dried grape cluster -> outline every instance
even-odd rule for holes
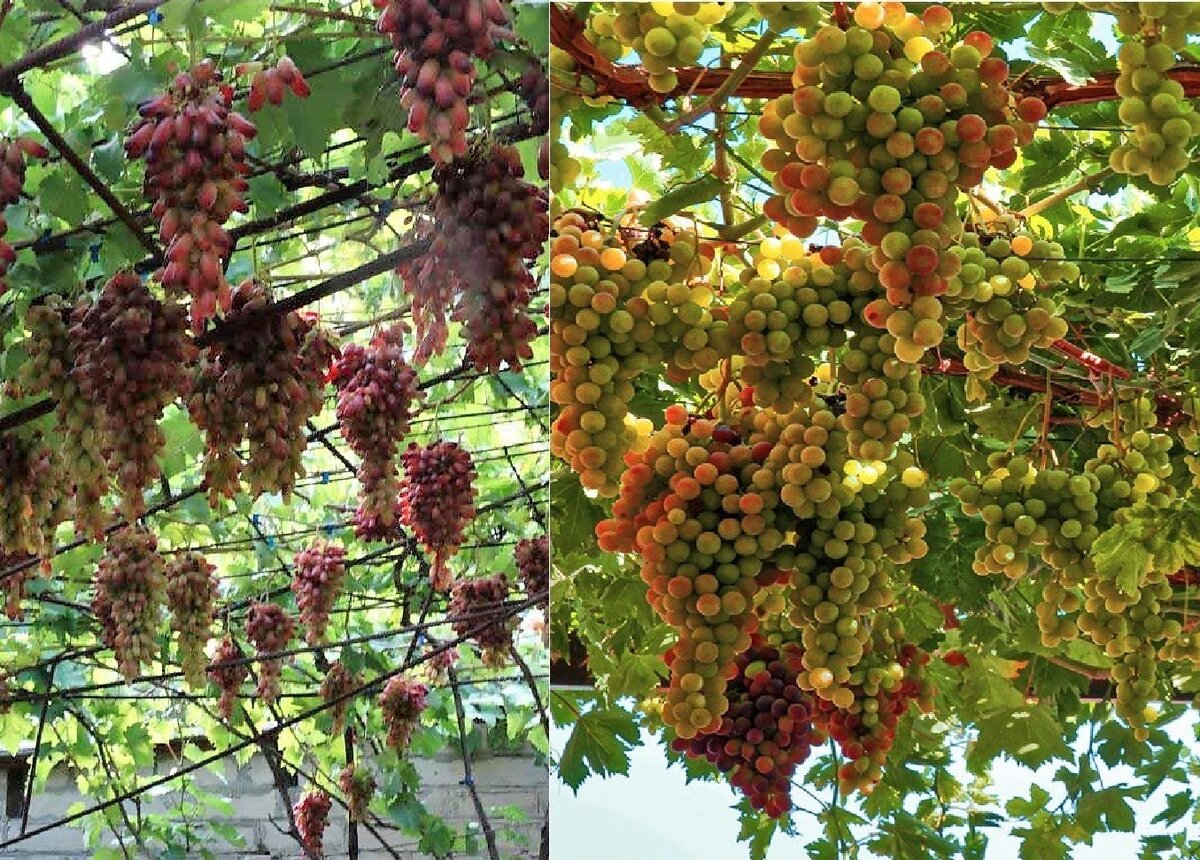
[[[377,787],[376,779],[369,769],[350,762],[339,774],[338,783],[346,798],[350,822],[361,822],[366,820],[369,805]]]
[[[416,261],[397,268],[413,301],[413,315],[419,343],[413,360],[419,364],[445,347],[448,318],[463,325],[468,358],[477,370],[495,372],[505,365],[515,370],[532,357],[530,341],[536,333],[536,325],[527,313],[534,281],[527,264],[541,254],[549,233],[547,191],[525,181],[521,157],[515,148],[497,144],[483,144],[466,157],[434,169],[436,192],[427,229],[432,241],[431,249]]]
[[[499,667],[507,662],[509,649],[512,645],[516,619],[511,613],[504,615],[504,606],[509,590],[509,583],[504,573],[491,576],[455,582],[449,606],[449,614],[455,633],[460,637],[467,637],[477,645],[481,652],[482,663],[491,667]]]
[[[215,506],[221,497],[234,497],[245,479],[254,498],[265,492],[280,492],[287,501],[298,477],[303,476],[302,458],[307,442],[306,423],[323,409],[325,377],[337,350],[334,336],[311,315],[294,312],[271,314],[272,294],[267,286],[248,279],[233,292],[225,336],[203,350],[193,372],[187,405],[193,420],[206,436],[205,475],[210,503]],[[236,450],[244,442],[248,443],[247,457],[242,461]]]
[[[389,36],[395,49],[394,66],[400,80],[401,106],[408,111],[407,128],[429,144],[434,164],[447,164],[467,151],[466,131],[470,121],[467,99],[473,88],[476,77],[475,58],[487,60],[493,52],[497,33],[509,25],[508,16],[500,0],[373,0],[374,7],[380,11],[377,30]]]
[[[226,720],[232,719],[233,709],[242,686],[249,674],[249,665],[244,662],[229,662],[242,660],[245,656],[240,647],[235,644],[231,637],[227,636],[222,639],[215,653],[207,673],[209,678],[221,691],[218,706],[219,711]]]
[[[75,362],[74,348],[70,336],[71,321],[80,319],[85,310],[81,304],[74,309],[58,296],[48,296],[45,301],[29,308],[24,322],[31,334],[28,347],[30,360],[23,370],[23,378],[30,392],[44,393],[55,400],[56,433],[61,453],[59,460],[70,483],[73,500],[73,517],[77,536],[101,540],[111,517],[101,504],[109,485],[109,477],[102,453],[95,405],[82,392],[72,372]]]
[[[193,331],[199,335],[207,320],[230,309],[231,289],[224,273],[234,242],[223,226],[233,213],[249,211],[243,195],[249,186],[244,176],[249,170],[245,154],[246,142],[257,134],[254,124],[232,109],[233,91],[222,79],[212,60],[206,59],[189,71],[178,74],[166,92],[139,105],[140,120],[135,124],[125,144],[128,158],[146,160],[145,193],[152,202],[151,214],[159,222],[159,237],[166,245],[166,266],[157,276],[169,294],[192,296],[190,315]]]
[[[44,440],[41,431],[23,432],[0,433],[0,553],[39,555],[47,558],[52,546],[54,528],[60,516],[59,464],[54,452]]]
[[[329,794],[321,790],[308,790],[293,806],[293,813],[297,830],[304,846],[319,857],[323,857],[323,838],[332,806],[332,799]]]
[[[114,651],[120,673],[130,683],[139,676],[142,665],[151,661],[157,651],[155,640],[167,591],[166,560],[157,550],[157,538],[143,527],[129,527],[115,532],[108,538],[104,555],[98,565],[92,609],[101,626],[103,642]]]
[[[71,374],[80,391],[95,406],[103,454],[121,492],[121,511],[130,521],[144,512],[143,490],[161,475],[155,458],[166,442],[158,423],[165,407],[188,389],[185,362],[195,350],[187,339],[183,308],[172,302],[163,303],[154,298],[136,274],[119,272],[106,283],[101,293],[70,330],[76,362]]]
[[[399,444],[409,430],[412,419],[419,409],[423,395],[415,371],[404,361],[402,346],[404,329],[399,324],[377,334],[365,348],[355,344],[347,346],[329,374],[338,392],[337,415],[343,436],[361,461],[357,474],[363,492],[355,517],[356,536],[366,540],[386,539],[395,535],[399,485],[395,457]]]
[[[294,576],[290,586],[296,598],[301,624],[305,630],[305,640],[311,645],[320,644],[323,640],[333,606],[341,591],[346,572],[346,553],[343,547],[321,541],[297,553],[294,560]]]
[[[202,556],[194,552],[181,552],[172,557],[166,567],[166,602],[171,618],[171,629],[178,634],[181,667],[187,683],[195,690],[204,686],[207,663],[206,648],[211,637],[218,593],[218,582],[212,565]]]
[[[267,703],[273,703],[281,690],[280,680],[283,658],[264,656],[285,650],[295,636],[295,623],[291,616],[278,604],[266,602],[255,602],[250,605],[246,625],[246,637],[255,645],[259,662],[259,674],[257,688],[258,695]]]
[[[335,661],[330,667],[320,687],[320,693],[323,701],[329,705],[329,710],[333,723],[332,734],[340,734],[345,727],[345,720],[353,698],[341,698],[361,686],[362,681],[359,676],[349,671],[341,661]]]
[[[44,146],[31,138],[22,137],[14,139],[0,138],[0,297],[8,290],[5,278],[10,267],[15,263],[16,255],[12,246],[3,238],[7,233],[8,226],[3,214],[3,209],[19,201],[23,190],[26,170],[26,158],[44,159],[49,154]]]
[[[235,75],[252,74],[247,106],[249,111],[256,112],[267,103],[277,106],[282,105],[286,91],[290,90],[297,98],[307,98],[312,91],[303,75],[290,57],[284,56],[279,59],[274,67],[264,68],[262,63],[250,63],[242,64],[235,68]]]
[[[475,518],[475,471],[470,454],[456,443],[441,441],[422,447],[412,442],[401,456],[405,473],[400,488],[400,520],[435,557],[431,571],[432,586],[438,591],[447,591],[452,581],[452,574],[447,565],[447,560],[456,553],[463,540],[465,527]]]
[[[378,701],[387,731],[386,745],[402,755],[409,746],[413,733],[419,724],[420,717],[426,706],[427,689],[424,685],[401,675],[397,675],[390,679],[379,696]]]
[[[527,596],[542,595],[539,599],[539,605],[548,608],[550,579],[549,574],[550,558],[548,537],[544,535],[535,539],[526,539],[518,542],[515,548],[515,558],[519,573]]]

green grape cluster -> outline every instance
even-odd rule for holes
[[[714,294],[707,281],[690,284],[677,280],[671,283],[662,280],[647,283],[636,303],[645,303],[645,315],[652,327],[657,350],[662,356],[668,381],[681,382],[716,367],[719,360],[729,352],[728,338],[724,334],[725,323],[713,314],[724,315],[722,307],[714,307]]]
[[[809,31],[820,22],[821,12],[820,6],[815,2],[805,2],[800,2],[753,2],[751,6],[756,14],[767,22],[769,29],[781,33],[794,29]]]
[[[49,559],[53,544],[54,531],[63,514],[59,472],[61,468],[57,454],[46,442],[41,431],[23,432],[0,433],[0,518],[0,553],[36,555]]]
[[[1190,393],[1183,398],[1182,408],[1186,419],[1178,431],[1185,450],[1184,461],[1191,476],[1191,484],[1193,488],[1200,489],[1200,396],[1195,393]]]
[[[852,340],[837,368],[838,377],[845,390],[844,410],[839,419],[847,432],[851,455],[863,461],[882,461],[891,457],[900,438],[911,428],[912,420],[924,412],[924,398],[920,391],[920,373],[916,368],[898,359],[895,353],[896,338],[886,333],[876,334],[868,331]]]
[[[612,12],[599,10],[589,25],[600,51],[611,59],[618,59],[627,48],[636,51],[642,64],[650,74],[648,81],[651,88],[657,93],[670,93],[677,88],[679,81],[673,69],[697,64],[704,50],[711,28],[725,19],[734,6],[727,0],[710,0],[706,2],[669,2],[654,0],[650,3],[620,2],[612,4]],[[623,50],[618,54],[614,42]]]

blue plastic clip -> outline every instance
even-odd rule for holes
[[[385,216],[390,214],[394,209],[394,203],[389,199],[380,201],[379,208],[381,214]]]
[[[92,263],[98,263],[100,259],[100,253],[101,247],[98,243],[90,246],[89,249],[90,258]]]
[[[330,476],[328,471],[322,471],[320,474],[322,484],[328,484]]]
[[[266,542],[268,549],[274,549],[276,545],[276,540],[275,536],[271,535],[266,537]]]
[[[424,645],[428,641],[424,633],[425,632],[418,632],[416,636],[416,645]]]
[[[336,528],[335,524],[331,523],[327,523],[322,526],[324,533],[329,536],[333,536],[335,534]]]
[[[472,775],[467,775],[461,780],[459,784],[467,786],[473,786],[475,783]]]
[[[151,25],[156,25],[162,22],[163,18],[163,15],[161,11],[157,9],[152,9],[147,14],[147,19]]]
[[[251,516],[251,523],[256,526],[260,525],[261,523],[260,515],[254,512]]]

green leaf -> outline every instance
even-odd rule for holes
[[[577,721],[558,761],[559,776],[575,793],[589,775],[628,774],[629,764],[628,752],[639,742],[639,730],[631,715],[626,711],[614,708],[597,708],[582,715]]]
[[[1069,755],[1069,750],[1063,740],[1063,729],[1047,708],[1040,705],[1027,705],[1020,707],[1000,710],[978,721],[978,734],[967,755],[967,764],[973,773],[982,773],[988,763],[1001,754],[1029,767],[1036,768],[1053,758]]]
[[[1078,824],[1090,833],[1095,833],[1103,830],[1119,832],[1133,832],[1135,824],[1134,812],[1127,800],[1128,792],[1118,787],[1111,787],[1100,789],[1093,789],[1081,795],[1076,812],[1076,819]]]

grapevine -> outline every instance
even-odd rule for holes
[[[255,602],[250,605],[246,625],[246,637],[256,646],[259,669],[257,688],[258,695],[267,703],[275,702],[281,689],[280,677],[282,666],[282,657],[266,656],[285,650],[295,636],[295,621],[278,603]]]
[[[411,741],[413,733],[419,724],[421,714],[425,710],[427,689],[424,685],[398,674],[390,679],[379,696],[378,701],[387,730],[386,745],[399,754],[403,754],[407,749]]]
[[[331,612],[336,599],[341,591],[346,572],[345,548],[324,542],[318,542],[312,546],[298,552],[294,560],[294,573],[291,588],[296,597],[300,623],[305,630],[305,639],[308,644],[317,645],[323,641]]]
[[[172,557],[166,567],[166,602],[171,618],[171,628],[178,636],[181,665],[187,683],[194,689],[203,688],[208,660],[205,652],[211,636],[211,628],[215,618],[218,583],[213,566],[197,553],[183,552]]]
[[[475,517],[475,471],[470,454],[455,443],[442,441],[422,447],[412,442],[401,456],[405,473],[400,486],[400,520],[434,556],[430,579],[435,590],[447,591],[453,578],[446,561],[456,553],[463,540],[464,529]]]
[[[127,682],[132,682],[140,675],[142,665],[149,663],[158,654],[156,640],[167,590],[166,561],[158,551],[156,537],[141,527],[130,527],[115,532],[108,538],[104,555],[97,568],[92,609],[102,628],[102,637],[106,646],[112,648],[117,659],[118,669]]]

